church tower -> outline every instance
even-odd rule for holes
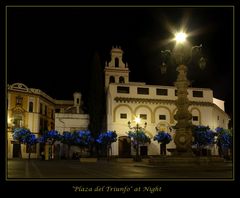
[[[76,113],[79,114],[80,113],[81,99],[81,93],[79,92],[74,92],[73,97],[74,95],[74,107],[76,107]]]
[[[123,51],[120,46],[115,46],[117,47],[112,47],[110,54],[111,56],[111,61],[108,63],[106,60],[105,69],[105,89],[107,89],[109,84],[112,83],[128,83],[129,81],[129,71],[127,63],[125,65],[122,60],[123,52]]]

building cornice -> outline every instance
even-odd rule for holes
[[[145,103],[152,104],[168,104],[175,105],[176,101],[177,100],[169,100],[157,99],[143,98],[139,98],[121,97],[115,97],[114,99],[118,104],[118,102],[122,103],[140,103],[147,104]],[[217,109],[228,116],[229,120],[230,118],[226,112],[225,112],[215,104],[210,102],[198,101],[189,101],[189,105],[196,106],[204,106],[213,107]]]
[[[54,99],[50,96],[44,92],[42,90],[33,88],[29,88],[25,85],[22,83],[15,83],[11,85],[8,85],[8,92],[19,92],[23,94],[25,94],[37,96],[41,97],[41,98],[46,100],[51,103],[55,105],[67,105],[65,106],[73,105],[73,100],[60,100]]]
[[[138,98],[122,97],[116,97],[113,99],[117,102],[130,103],[149,103],[156,104],[160,103],[171,104],[175,104],[175,100],[168,100],[156,99],[142,98]]]

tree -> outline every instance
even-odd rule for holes
[[[38,141],[38,140],[35,135],[35,134],[32,133],[29,129],[25,128],[15,128],[13,134],[13,138],[14,140],[19,142],[20,146],[20,150],[19,153],[20,151],[19,155],[21,159],[22,157],[21,148],[21,144],[24,144],[30,149],[28,150],[29,154],[28,158],[30,159],[30,157],[32,150],[32,146],[36,144]]]
[[[51,130],[43,134],[43,136],[39,138],[39,142],[44,143],[45,143],[45,150],[46,148],[46,142],[49,146],[50,144],[50,154],[52,157],[52,147],[55,142],[59,140],[61,140],[61,135],[57,132],[59,131],[53,130]]]
[[[112,143],[117,141],[117,136],[116,131],[109,131],[101,133],[100,134],[96,140],[99,144],[103,145],[104,149],[105,150],[107,155],[107,159],[109,160],[110,156],[111,155],[112,155],[112,150],[111,145]],[[110,151],[111,153],[110,155]]]
[[[203,148],[206,146],[210,145],[214,143],[214,132],[207,126],[198,125],[193,127],[193,136],[194,138],[193,145],[196,145],[197,151],[199,155],[202,155]]]
[[[82,155],[82,151],[90,146],[91,143],[94,142],[94,138],[91,136],[91,132],[87,130],[83,131],[79,130],[81,131],[77,131],[73,133],[74,139],[74,144],[80,147],[81,153]]]
[[[127,132],[129,138],[131,138],[131,140],[133,147],[134,148],[136,152],[135,161],[141,161],[141,156],[139,154],[139,147],[140,145],[144,145],[145,143],[149,143],[151,142],[150,137],[147,136],[143,130],[135,129],[136,130]]]
[[[219,127],[218,127],[214,130],[216,130],[217,136],[217,143],[219,150],[220,156],[224,155],[222,156],[226,159],[228,159],[229,158],[228,151],[229,148],[231,153],[232,153],[233,143],[233,137],[232,130],[226,129]]]
[[[67,145],[68,147],[68,149],[67,158],[70,159],[70,153],[71,145],[75,144],[74,143],[74,138],[73,133],[66,131],[64,131],[62,136],[61,137],[61,141],[62,143]]]
[[[161,143],[161,150],[160,154],[162,155],[166,155],[166,146],[172,139],[171,135],[168,133],[163,131],[159,131],[154,137],[154,141],[158,141],[158,143]]]
[[[89,91],[88,106],[89,114],[90,118],[89,129],[92,133],[93,138],[97,138],[100,132],[103,128],[103,121],[105,116],[104,111],[105,113],[105,105],[104,92],[103,75],[103,71],[101,67],[101,64],[99,54],[96,52],[94,55],[92,63],[90,69],[90,79],[89,77],[90,83]],[[92,152],[92,146],[91,148],[91,154]]]
[[[34,144],[35,146],[37,142],[38,144],[38,140],[35,135],[36,134],[29,133],[31,134],[28,134],[26,135],[24,140],[24,144],[26,144],[28,148],[28,152],[29,154],[28,158],[29,160],[32,152],[32,148]]]

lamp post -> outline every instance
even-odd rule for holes
[[[129,120],[128,125],[129,129],[133,130],[132,129],[136,132],[136,140],[135,138],[136,142],[136,159],[134,160],[138,161],[141,161],[139,153],[139,144],[141,140],[139,139],[138,134],[140,131],[144,131],[147,125],[147,122],[144,123],[144,127],[141,127],[140,125],[141,119],[140,117],[136,117],[134,121],[135,121],[136,125],[137,126],[133,126],[132,128],[131,123]]]
[[[176,126],[175,124],[176,134],[174,140],[176,147],[177,154],[192,154],[191,148],[192,144],[192,116],[188,109],[190,104],[187,96],[188,94],[187,89],[190,84],[189,80],[187,78],[187,66],[191,60],[195,59],[199,59],[198,62],[201,69],[204,69],[206,62],[205,58],[202,57],[201,52],[202,45],[192,47],[190,52],[187,51],[187,47],[183,46],[187,36],[185,33],[177,33],[175,36],[176,45],[173,51],[167,50],[161,51],[162,62],[161,69],[161,73],[166,72],[167,67],[167,63],[171,58],[177,66],[176,70],[178,73],[177,79],[174,84],[177,89],[177,98],[176,102],[177,110],[176,115],[175,113],[174,118],[177,122]]]

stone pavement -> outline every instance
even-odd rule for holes
[[[97,180],[106,179],[112,180],[115,179],[128,180],[132,179],[137,180],[179,180],[183,179],[204,180],[227,180],[232,181],[233,179],[234,168],[232,162],[210,163],[171,163],[159,163],[149,163],[148,158],[140,162],[135,162],[130,159],[121,159],[113,161],[100,160],[96,162],[81,162],[78,160],[51,160],[47,161],[37,160],[25,160],[15,159],[13,160],[8,160],[6,165],[7,165],[6,179],[9,180],[28,179],[29,178],[38,180],[39,179],[55,179],[60,180],[73,179],[86,180],[93,179]]]

